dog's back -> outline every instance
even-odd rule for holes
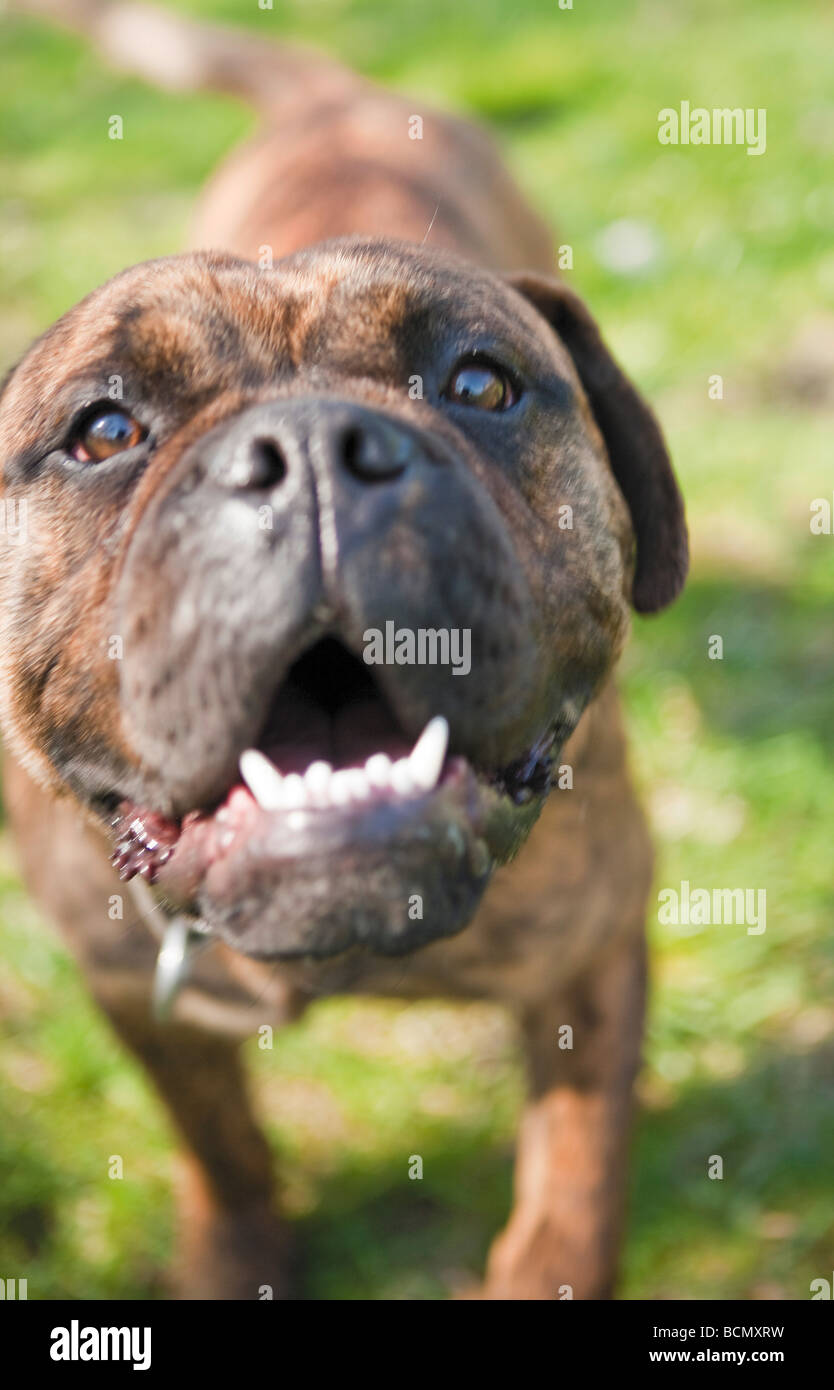
[[[346,235],[388,236],[453,250],[491,269],[552,269],[552,238],[519,191],[489,136],[477,126],[380,88],[319,53],[234,30],[199,23],[144,4],[108,4],[103,0],[17,0],[14,7],[80,28],[94,38],[107,61],[159,85],[179,91],[213,89],[239,97],[258,111],[263,125],[254,138],[232,154],[208,184],[193,225],[192,245],[226,250],[254,260],[275,259],[324,239]]]

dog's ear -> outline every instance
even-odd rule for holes
[[[636,540],[636,567],[632,595],[633,606],[642,613],[658,611],[673,600],[682,588],[688,568],[688,545],[683,503],[659,425],[650,409],[615,362],[599,333],[598,326],[579,296],[553,278],[534,273],[519,273],[506,277],[511,287],[526,297],[554,329],[570,353],[608,451],[611,468],[630,509]]]

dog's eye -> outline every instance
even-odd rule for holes
[[[73,431],[68,451],[77,461],[94,463],[103,462],[138,445],[146,436],[147,432],[125,409],[109,406],[98,406],[87,412]]]
[[[470,359],[457,365],[443,394],[446,399],[458,404],[493,412],[506,410],[517,400],[517,393],[507,373],[491,363]]]

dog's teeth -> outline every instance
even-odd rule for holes
[[[375,754],[366,761],[364,769],[355,767],[334,771],[330,764],[321,759],[311,763],[303,775],[294,772],[283,776],[259,750],[249,749],[241,756],[240,769],[244,782],[260,807],[267,811],[293,811],[310,807],[344,807],[353,802],[367,801],[375,792],[393,792],[400,796],[410,796],[418,792],[429,791],[437,784],[446,754],[449,732],[447,721],[439,715],[428,723],[409,756],[394,762],[384,753]]]
[[[330,804],[337,806],[345,806],[352,798],[352,778],[349,770],[341,770],[333,773],[328,790]]]
[[[409,759],[410,768],[414,781],[419,788],[426,791],[433,789],[437,784],[447,752],[449,737],[449,724],[443,716],[437,716],[429,721],[413,749]]]
[[[309,765],[304,775],[304,783],[307,793],[308,804],[319,807],[327,807],[330,803],[330,790],[333,773],[332,765],[324,761],[318,760]]]
[[[410,761],[408,758],[403,758],[394,763],[391,769],[391,786],[400,795],[406,796],[412,794],[417,788]]]
[[[296,773],[290,773],[283,778],[283,808],[290,810],[299,809],[308,805],[309,801],[307,788],[303,777]]]
[[[283,791],[284,778],[267,758],[257,750],[251,749],[244,752],[240,759],[240,769],[243,779],[255,800],[262,809],[269,811],[281,808],[284,804]]]
[[[365,774],[371,787],[382,789],[391,787],[391,770],[392,766],[391,759],[386,755],[381,753],[372,756],[365,762]]]
[[[368,779],[364,771],[360,769],[357,768],[348,770],[349,783],[352,799],[357,800],[365,800],[371,795],[372,789]]]
[[[317,805],[327,804],[329,797],[329,788],[333,773],[331,765],[327,762],[319,760],[309,765],[304,775],[304,780],[309,800]]]

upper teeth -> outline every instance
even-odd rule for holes
[[[439,716],[430,720],[408,757],[393,762],[384,754],[376,754],[369,758],[363,768],[352,768],[334,771],[330,764],[319,760],[310,764],[303,775],[296,773],[282,775],[267,757],[256,749],[245,750],[240,759],[240,775],[263,810],[339,807],[355,801],[364,801],[376,793],[389,791],[401,796],[430,791],[437,785],[448,748],[449,728],[446,719]]]

